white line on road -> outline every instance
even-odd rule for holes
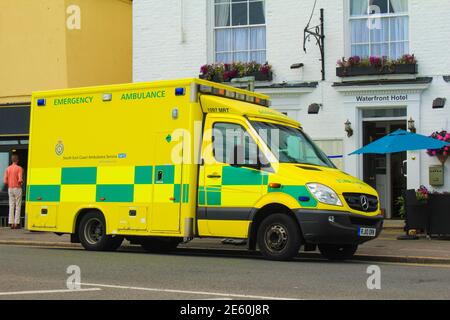
[[[0,292],[0,296],[19,295],[43,294],[66,293],[76,293],[94,291],[100,291],[103,289],[99,288],[92,288],[88,289],[80,289],[70,290],[66,289],[58,290],[45,290],[27,291],[7,292]]]
[[[132,290],[145,291],[158,292],[173,293],[188,294],[199,295],[216,296],[234,298],[252,299],[271,300],[300,300],[295,298],[285,298],[265,296],[251,295],[238,294],[228,293],[208,292],[204,291],[177,290],[171,289],[149,288],[126,286],[115,285],[97,284],[82,283],[83,286],[88,286],[118,289]]]

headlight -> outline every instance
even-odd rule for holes
[[[342,203],[335,191],[334,191],[330,188],[324,185],[316,183],[310,183],[306,185],[309,190],[316,199],[320,202],[325,204],[338,206],[342,206]]]

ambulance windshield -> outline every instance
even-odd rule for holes
[[[310,138],[299,129],[292,127],[273,123],[252,121],[251,123],[262,139],[281,163],[302,164],[335,168],[334,164],[327,157],[310,139]]]

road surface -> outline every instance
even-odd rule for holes
[[[398,264],[378,264],[381,270],[381,290],[368,290],[367,285],[367,268],[375,263],[357,261],[339,263],[298,258],[291,262],[275,262],[263,260],[259,255],[244,255],[240,253],[185,249],[171,254],[150,254],[142,252],[139,247],[123,249],[119,252],[108,253],[98,252],[89,252],[79,249],[33,247],[2,245],[0,249],[0,299],[193,299],[197,300],[204,299],[262,300],[267,299],[450,299],[450,266],[426,266]],[[67,286],[67,269],[70,265],[80,269],[81,290],[69,290]],[[77,282],[72,279],[71,284]]]

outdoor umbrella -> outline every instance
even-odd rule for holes
[[[366,154],[388,154],[400,152],[433,149],[441,149],[447,146],[450,146],[450,143],[437,140],[432,138],[402,130],[398,130],[352,153],[349,155]]]

